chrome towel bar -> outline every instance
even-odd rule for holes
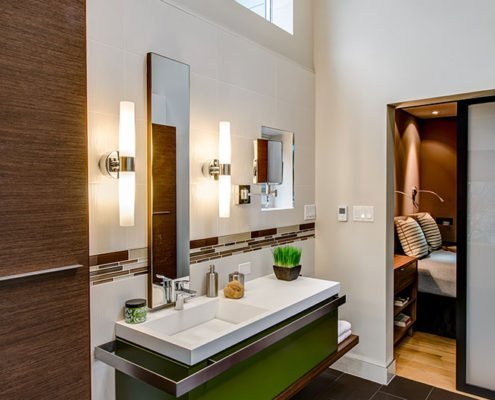
[[[4,276],[0,276],[0,282],[5,281],[23,278],[42,275],[60,272],[81,268],[84,266],[81,264],[76,264],[72,265],[54,268],[34,271],[25,273],[9,275]]]

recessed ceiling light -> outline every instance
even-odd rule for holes
[[[439,115],[439,111],[435,111],[437,110],[433,111],[432,110],[432,115]]]

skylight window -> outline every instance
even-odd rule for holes
[[[272,23],[289,33],[293,35],[293,0],[235,0],[240,4]]]

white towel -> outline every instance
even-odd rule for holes
[[[339,320],[338,323],[338,335],[339,337],[345,333],[349,331],[351,331],[351,324],[348,322],[344,320]]]
[[[345,332],[341,335],[339,335],[338,340],[338,344],[342,343],[343,341],[349,337],[352,333],[352,332],[353,331],[349,330]]]

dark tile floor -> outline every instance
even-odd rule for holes
[[[321,375],[302,391],[292,398],[292,400],[473,400],[469,397],[464,396],[400,377],[394,378],[388,386],[382,385],[336,371],[336,370],[329,369]]]

